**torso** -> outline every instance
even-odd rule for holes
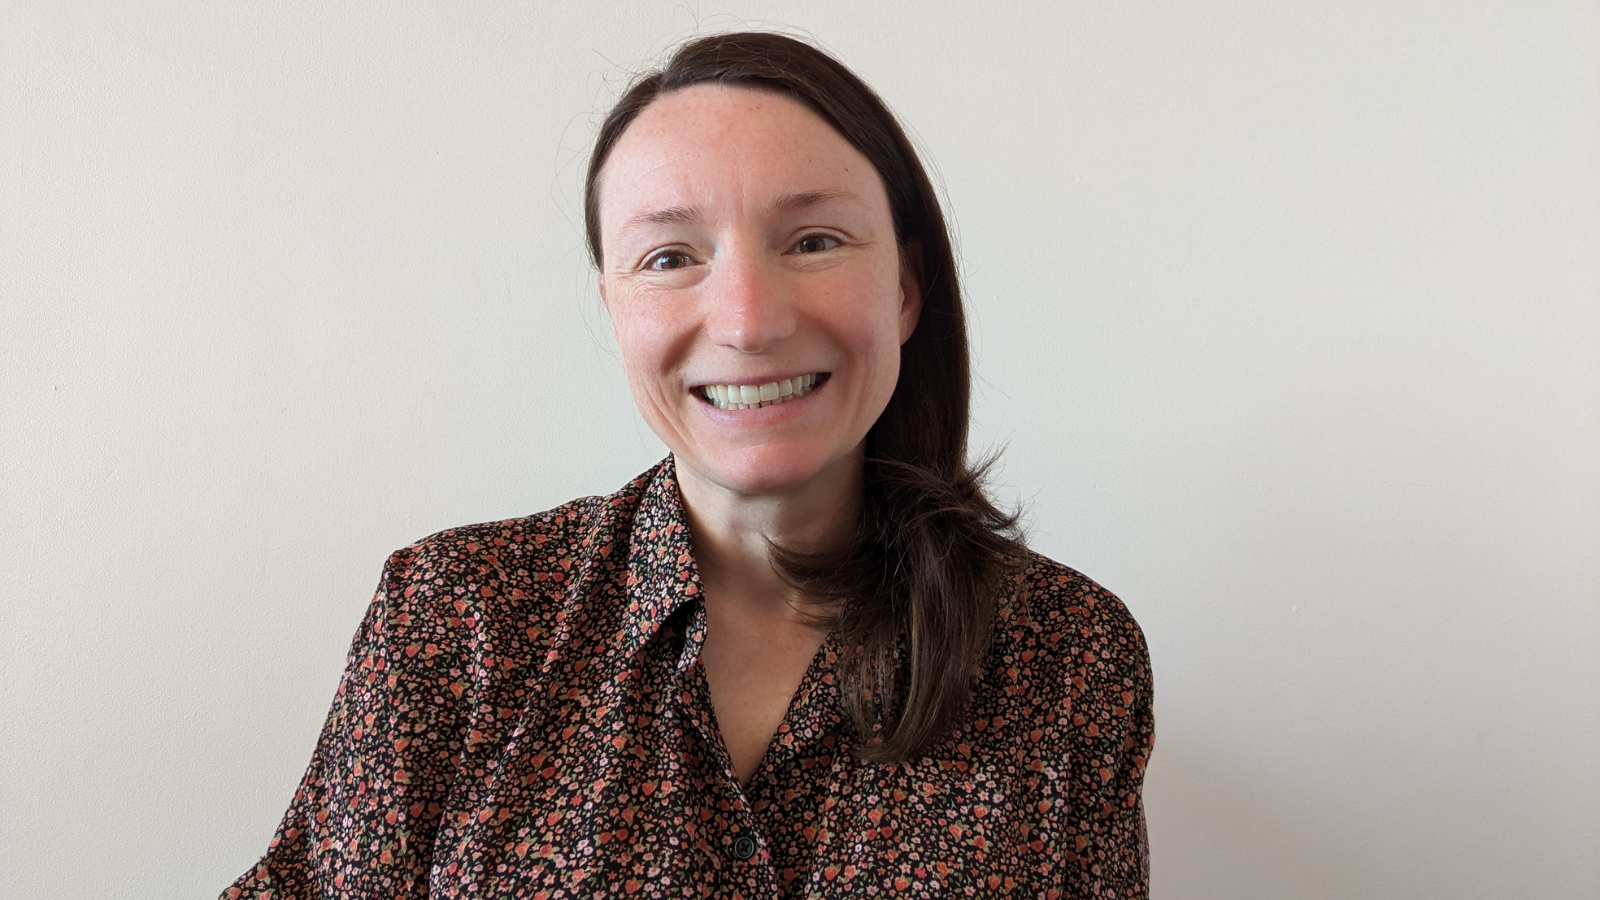
[[[834,637],[747,629],[716,614],[718,591],[698,577],[669,462],[616,494],[580,501],[528,518],[451,530],[394,554],[352,649],[348,670],[310,767],[265,861],[241,878],[227,896],[586,896],[798,898],[997,896],[1144,897],[1148,871],[1139,788],[1151,738],[1149,658],[1137,626],[1117,599],[1073,570],[1030,553],[1004,584],[989,651],[965,721],[914,759],[888,766],[852,754],[857,736],[841,708]],[[740,784],[725,774],[720,740],[728,747]]]

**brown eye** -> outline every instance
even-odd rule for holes
[[[804,237],[795,245],[795,251],[799,253],[812,253],[824,251],[839,245],[839,240],[827,235],[817,234]]]
[[[689,263],[687,256],[681,253],[668,252],[657,255],[648,260],[647,267],[654,270],[661,271],[675,270],[686,267]]]

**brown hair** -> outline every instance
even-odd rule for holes
[[[773,559],[780,572],[812,601],[837,612],[827,617],[841,636],[840,689],[846,712],[862,739],[857,754],[882,763],[903,761],[922,755],[965,716],[973,678],[988,646],[1002,570],[1021,551],[1016,515],[1001,512],[986,496],[980,480],[986,465],[969,466],[966,457],[970,388],[968,345],[954,256],[944,217],[929,179],[904,132],[880,98],[850,70],[824,52],[795,39],[771,33],[736,33],[701,37],[679,47],[663,68],[635,80],[601,125],[586,177],[585,212],[588,249],[596,266],[603,265],[597,180],[617,140],[642,110],[663,94],[701,83],[733,84],[775,90],[797,99],[819,114],[874,165],[886,189],[903,264],[915,270],[924,301],[916,331],[902,347],[898,384],[885,410],[867,436],[864,496],[857,532],[850,544],[833,551],[809,554],[773,546]]]

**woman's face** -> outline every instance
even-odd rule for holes
[[[922,296],[908,267],[902,267],[885,189],[870,162],[809,108],[779,93],[740,87],[701,84],[659,97],[639,115],[616,143],[599,177],[599,215],[603,260],[600,284],[635,400],[648,423],[674,453],[681,473],[741,494],[784,494],[833,477],[853,478],[867,433],[885,407],[897,383],[900,347],[915,327]]]

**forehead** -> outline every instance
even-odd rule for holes
[[[881,201],[887,211],[887,198],[873,165],[818,114],[799,101],[778,92],[741,86],[704,84],[665,94],[647,106],[621,136],[604,165],[598,182],[602,224],[611,224],[639,209],[668,206],[704,207],[730,203],[747,206],[782,194],[833,188],[848,191],[865,199]]]

